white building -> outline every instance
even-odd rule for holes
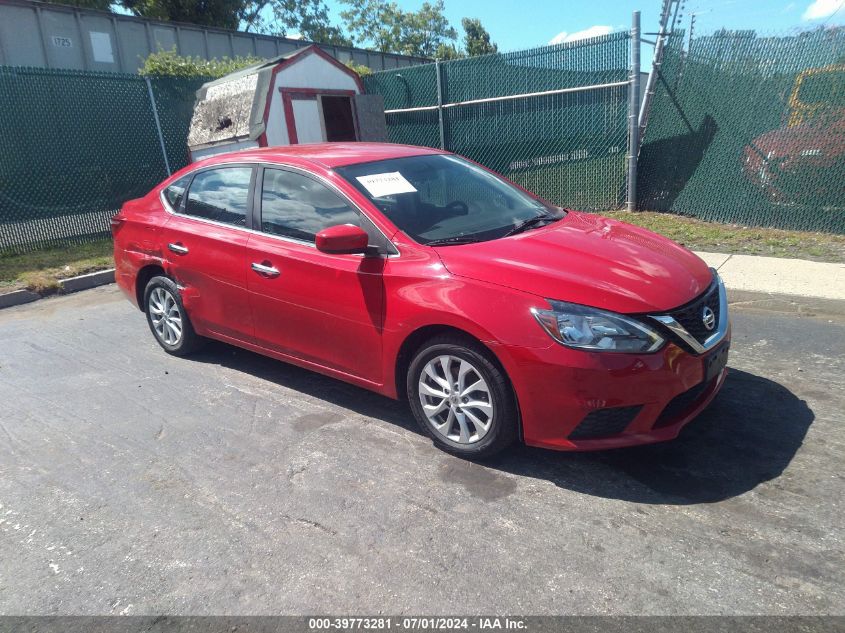
[[[360,78],[356,73],[314,45],[241,70],[205,84],[198,91],[187,143],[193,160],[219,153],[254,147],[273,146],[330,141],[386,141],[386,132],[382,96],[365,94]]]

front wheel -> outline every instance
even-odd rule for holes
[[[509,446],[517,438],[518,416],[515,401],[509,381],[487,349],[471,340],[453,336],[443,336],[431,340],[419,350],[410,365],[407,377],[407,392],[410,405],[417,421],[438,447],[450,453],[469,458],[487,458]]]

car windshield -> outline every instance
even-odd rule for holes
[[[841,69],[825,72],[820,72],[805,77],[800,87],[799,100],[803,105],[815,105],[839,108],[845,107],[845,92],[842,88],[845,83],[845,66]]]
[[[422,244],[445,245],[495,239],[562,218],[565,213],[562,209],[546,205],[491,173],[454,155],[422,155],[353,165],[335,170],[360,191],[401,230]]]

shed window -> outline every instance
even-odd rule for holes
[[[194,178],[189,190],[185,211],[189,215],[236,226],[245,226],[248,204],[252,167],[230,167],[199,172]]]

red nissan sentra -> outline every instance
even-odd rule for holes
[[[145,313],[155,339],[169,354],[188,355],[207,336],[335,377],[393,398],[406,398],[418,423],[440,448],[465,457],[487,457],[519,439],[530,445],[563,450],[589,450],[623,447],[671,439],[712,400],[725,379],[730,330],[724,286],[716,272],[690,251],[656,234],[616,221],[553,206],[473,162],[443,151],[391,144],[337,143],[258,149],[217,156],[186,167],[142,198],[127,202],[113,221],[117,283]]]

